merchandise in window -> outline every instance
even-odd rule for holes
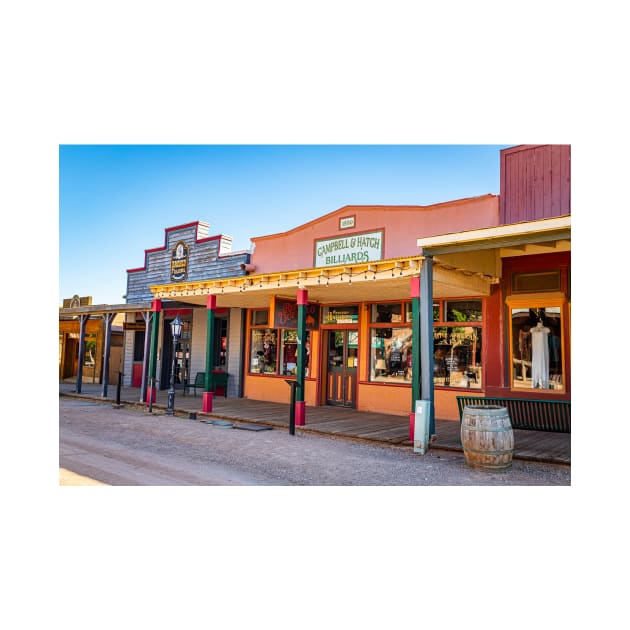
[[[549,307],[519,308],[511,308],[512,366],[512,384],[514,388],[538,389],[564,391],[564,385],[562,359],[562,327],[560,306]]]
[[[452,301],[450,300],[445,303],[446,321],[451,322],[464,322],[481,321],[482,317],[482,304],[481,300],[462,300]]]
[[[482,388],[482,327],[449,326],[434,327],[434,386],[461,387],[478,389]]]
[[[372,304],[372,317],[371,319],[372,323],[402,323],[402,303],[386,303],[384,304]]]
[[[297,360],[299,349],[296,329],[276,329],[260,328],[262,329],[251,329],[250,372],[259,374],[276,375],[278,348],[277,339],[280,338],[279,359],[279,374],[287,376],[297,376]],[[305,377],[309,378],[310,364],[310,331],[307,330],[305,344],[306,358]]]
[[[255,373],[266,374],[276,374],[277,336],[277,331],[274,329],[261,328],[263,329],[251,329],[250,359],[250,371]]]
[[[401,383],[409,383],[411,378],[412,328],[385,328],[379,327],[371,329],[370,358],[370,380],[374,382]]]
[[[281,374],[289,376],[297,376],[297,361],[299,350],[297,334],[297,329],[285,329],[281,331],[282,344],[281,342],[280,356]],[[306,331],[305,347],[306,355],[305,378],[309,376],[310,356],[310,331]]]
[[[482,311],[483,301],[479,299],[442,299],[434,301],[433,308],[434,330],[434,386],[447,387],[482,389]],[[469,325],[457,325],[461,323]]]

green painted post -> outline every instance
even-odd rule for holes
[[[161,300],[155,298],[152,305],[151,344],[149,367],[149,387],[147,391],[147,404],[152,404],[156,399],[156,390],[155,385],[157,365],[158,334],[159,326],[159,314],[161,310]]]
[[[205,379],[202,406],[202,411],[207,412],[211,412],[213,407],[213,400],[214,378],[213,374],[214,358],[215,315],[216,305],[216,295],[209,295],[207,298],[207,325]]]
[[[412,361],[411,365],[412,371],[412,379],[411,386],[412,394],[410,420],[410,440],[414,441],[415,410],[416,406],[416,401],[420,399],[420,386],[421,372],[420,349],[421,345],[420,334],[420,278],[415,277],[411,279],[412,322]]]
[[[306,360],[307,356],[306,349],[306,310],[308,302],[308,292],[304,289],[299,289],[297,293],[297,307],[298,311],[297,332],[298,343],[297,356],[297,369],[296,380],[297,384],[296,399],[296,416],[295,421],[297,426],[305,426],[305,382]]]
[[[433,256],[425,256],[421,268],[420,288],[421,310],[420,316],[421,346],[420,360],[421,364],[421,399],[430,401],[430,436],[435,435],[434,381],[434,340],[433,317]]]

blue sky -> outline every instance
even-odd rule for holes
[[[507,145],[61,145],[59,151],[59,302],[72,295],[93,296],[93,303],[122,303],[126,287],[126,269],[144,265],[144,250],[164,244],[164,228],[198,220],[210,222],[210,233],[232,235],[234,250],[250,248],[249,238],[284,231],[346,205],[423,205],[489,193],[499,194],[499,150]]]

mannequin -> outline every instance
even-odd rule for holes
[[[542,320],[539,319],[537,325],[530,330],[532,346],[532,388],[540,387],[547,390],[549,386],[549,352],[548,337],[550,333],[550,329],[544,326]]]

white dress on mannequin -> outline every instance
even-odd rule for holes
[[[550,329],[546,327],[539,321],[537,325],[531,329],[532,351],[532,388],[540,387],[547,390],[549,386],[549,350],[548,337],[550,333]]]

